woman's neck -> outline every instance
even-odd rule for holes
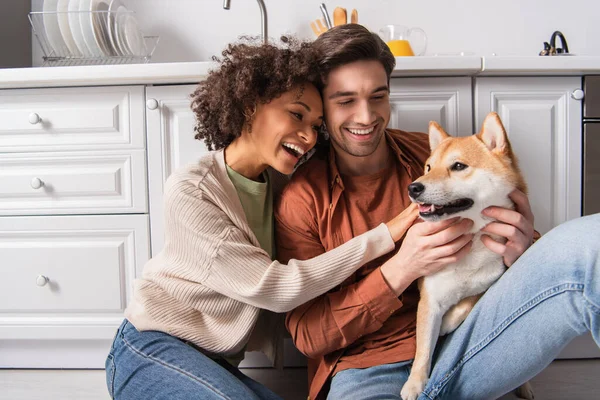
[[[253,144],[248,142],[245,138],[246,136],[242,134],[242,135],[238,137],[229,145],[224,150],[225,161],[228,166],[238,173],[249,179],[257,181],[261,181],[261,177],[266,168],[266,165],[260,161],[257,150]]]

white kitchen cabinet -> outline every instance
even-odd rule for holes
[[[178,168],[199,159],[207,150],[203,141],[195,140],[194,135],[195,118],[190,106],[191,102],[190,95],[195,89],[197,85],[178,85],[176,86],[167,86],[147,87],[146,92],[146,106],[148,157],[149,197],[150,214],[152,238],[151,242],[152,254],[156,255],[163,247],[164,242],[163,205],[163,184],[171,173]]]
[[[132,290],[133,279],[139,275],[148,256],[148,215],[106,215],[102,216],[66,216],[0,217],[0,275],[0,333],[0,367],[25,368],[102,368],[112,339],[123,318],[123,313]]]
[[[483,77],[476,79],[475,90],[475,124],[478,131],[487,113],[494,111],[499,114],[503,122],[529,188],[529,197],[535,218],[536,229],[543,234],[558,224],[581,215],[581,165],[582,146],[581,101],[572,98],[571,93],[577,89],[581,89],[581,77]]]
[[[174,170],[201,157],[207,150],[203,142],[194,139],[195,118],[190,108],[190,95],[197,85],[123,86],[10,90],[0,90],[0,247],[0,270],[5,278],[0,284],[0,367],[37,368],[101,368],[109,346],[126,306],[133,279],[140,275],[147,258],[163,249],[163,183]],[[429,121],[436,120],[452,135],[467,136],[478,130],[484,116],[493,109],[502,117],[529,184],[537,229],[544,233],[556,224],[579,215],[581,200],[581,105],[570,97],[570,93],[581,86],[580,78],[556,77],[539,78],[525,77],[476,78],[474,89],[471,77],[436,77],[408,78],[394,77],[391,81],[392,112],[390,126],[408,131],[427,131]],[[283,366],[305,365],[304,359],[287,339]],[[268,366],[267,359],[253,352],[242,364],[248,367]],[[580,346],[566,356],[579,357],[589,354],[588,347]]]
[[[427,132],[430,121],[436,121],[450,134],[454,136],[466,136],[472,134],[472,90],[470,77],[429,77],[425,78],[392,78],[390,86],[390,100],[392,108],[389,127],[406,131]]]
[[[149,228],[146,153],[144,123],[144,88],[139,85],[102,87],[0,90],[0,246],[0,368],[102,368],[113,337],[122,320],[134,279],[149,258]]]

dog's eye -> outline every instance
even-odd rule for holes
[[[429,172],[431,169],[430,165],[428,163],[426,166],[426,172]]]
[[[455,162],[451,167],[451,170],[454,171],[461,171],[467,168],[468,166],[465,164],[459,162]]]

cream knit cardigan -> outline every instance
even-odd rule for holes
[[[306,261],[290,260],[287,265],[271,260],[268,254],[262,249],[247,222],[235,188],[227,175],[223,150],[208,153],[195,164],[180,169],[169,177],[164,187],[165,215],[165,245],[163,250],[146,264],[141,278],[135,281],[133,295],[125,312],[126,317],[139,331],[158,330],[191,342],[211,354],[231,355],[243,350],[261,350],[273,361],[277,354],[277,338],[281,336],[282,315],[273,314],[286,312],[320,295],[338,284],[364,264],[394,249],[394,243],[387,227],[383,224],[333,250]],[[270,169],[271,182],[277,186],[283,176]]]

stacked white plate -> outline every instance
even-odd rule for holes
[[[121,0],[43,0],[43,16],[44,28],[48,43],[56,56],[91,57],[95,58],[114,57],[131,57],[146,56],[147,52],[143,35],[140,30],[133,12],[127,9]]]

